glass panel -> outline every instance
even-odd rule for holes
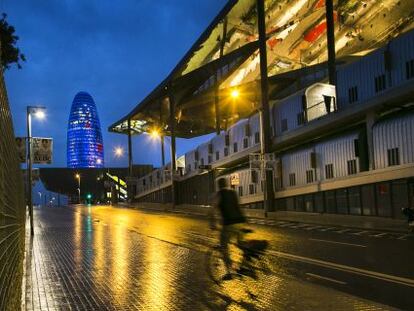
[[[296,211],[303,211],[305,210],[304,201],[304,196],[299,196],[297,197],[296,198]]]
[[[392,201],[394,217],[403,219],[406,217],[402,214],[401,209],[406,208],[409,206],[408,193],[408,186],[406,180],[396,180],[392,181],[391,189],[392,195]]]
[[[312,194],[309,194],[304,196],[304,203],[306,212],[312,212],[314,211],[314,207],[313,196]]]
[[[286,198],[286,207],[288,211],[294,211],[295,209],[295,198],[293,197],[288,197],[290,198]]]
[[[361,188],[362,201],[363,215],[376,215],[375,202],[375,200],[374,185],[370,184],[372,185],[363,185]]]
[[[335,191],[331,190],[333,191],[326,191],[325,194],[325,202],[326,212],[329,213],[336,213],[336,206],[335,195]]]
[[[359,215],[362,213],[361,208],[361,203],[360,188],[358,187],[353,187],[348,189],[348,194],[349,206],[350,214]]]
[[[323,213],[324,211],[324,201],[323,192],[318,192],[314,194],[314,196],[315,208],[316,212]]]
[[[348,193],[346,188],[344,189],[337,189],[336,192],[337,211],[337,213],[342,214],[348,214],[348,208],[347,193]]]
[[[389,217],[391,216],[391,199],[390,188],[390,184],[386,182],[376,184],[376,192],[378,211],[378,216]]]

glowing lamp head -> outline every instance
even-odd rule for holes
[[[37,119],[43,119],[45,118],[45,114],[44,110],[40,109],[36,111],[35,114],[34,114]]]
[[[80,174],[76,174],[75,177],[76,179],[80,179]]]
[[[102,159],[97,158],[99,159],[96,160],[96,164],[98,164],[98,165],[102,164]]]
[[[120,147],[116,147],[114,151],[115,156],[117,157],[121,157],[123,154],[123,149]]]
[[[156,139],[160,137],[160,131],[158,129],[154,129],[150,131],[150,134],[151,138]]]
[[[239,90],[235,89],[234,88],[231,92],[231,97],[233,98],[237,98],[241,95],[240,94]]]

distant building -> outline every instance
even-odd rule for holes
[[[85,92],[78,92],[73,100],[69,118],[67,138],[67,164],[68,168],[100,168],[104,167],[104,152],[103,143],[99,119],[95,103],[91,95]]]

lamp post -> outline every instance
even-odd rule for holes
[[[116,158],[121,158],[124,154],[124,149],[121,147],[116,147],[114,150],[114,154]],[[120,178],[121,177],[117,176],[117,185],[118,183],[117,195],[118,203],[120,200]]]
[[[79,173],[78,172],[75,176],[75,177],[78,181],[78,199],[80,205],[81,203],[81,177]]]
[[[32,115],[39,119],[43,119],[45,116],[45,112],[46,108],[39,106],[27,106],[27,138],[28,142],[27,173],[27,186],[28,204],[30,220],[30,231],[32,236],[34,235],[33,214],[32,188],[32,146],[31,121]]]

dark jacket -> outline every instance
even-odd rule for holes
[[[218,191],[217,196],[217,205],[222,217],[222,225],[228,225],[247,222],[245,218],[241,211],[238,201],[238,198],[235,191],[227,189],[223,189]]]

